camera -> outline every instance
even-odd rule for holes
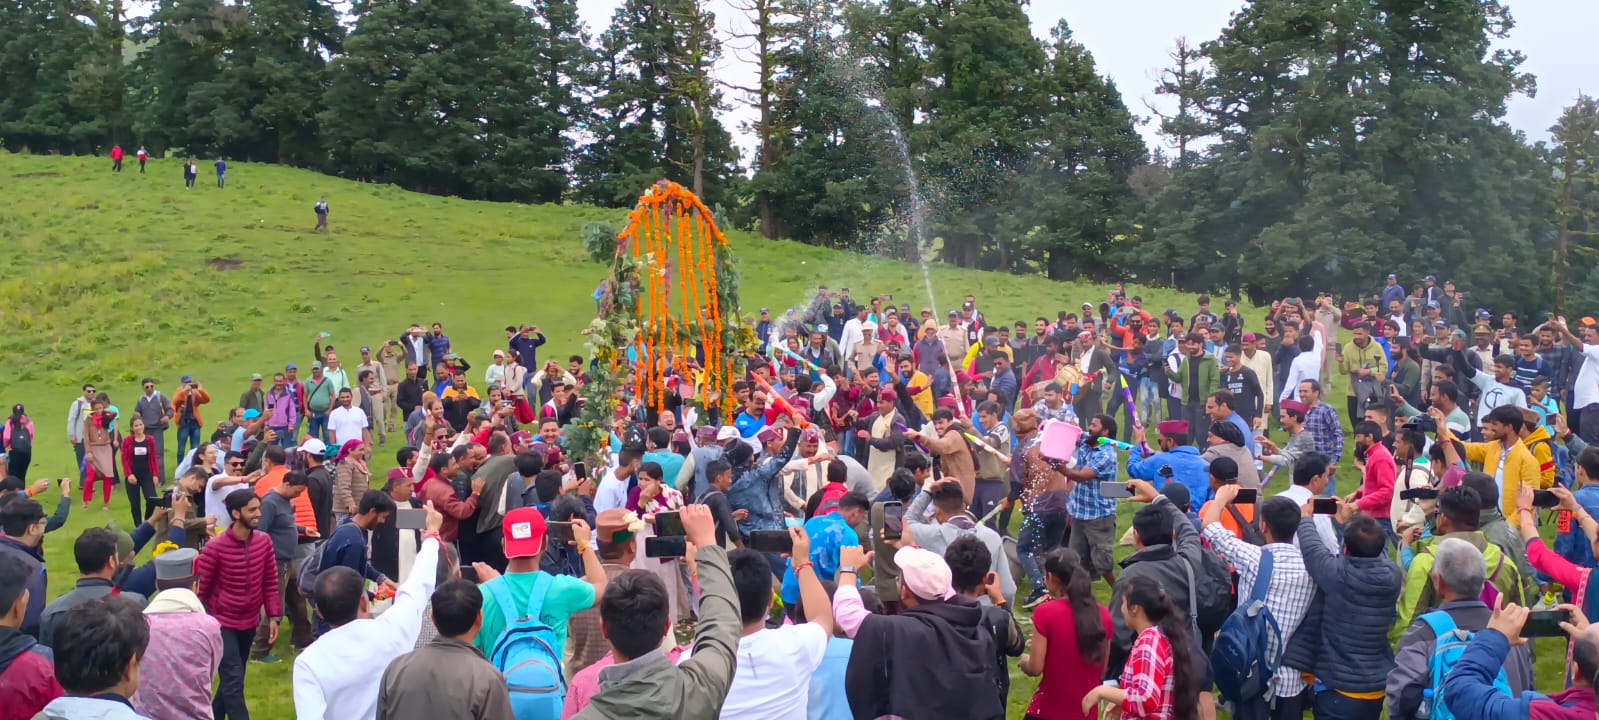
[[[1404,427],[1415,429],[1425,433],[1437,433],[1437,427],[1436,420],[1429,415],[1418,415],[1410,418],[1404,423]]]
[[[1419,487],[1401,491],[1399,494],[1401,500],[1433,500],[1437,498],[1439,494],[1438,489],[1429,487]]]

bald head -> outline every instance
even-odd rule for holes
[[[1591,687],[1595,686],[1596,676],[1599,676],[1599,625],[1590,625],[1574,640],[1573,655],[1573,661],[1575,665],[1574,684]]]

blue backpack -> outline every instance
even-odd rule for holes
[[[495,642],[488,658],[506,679],[515,720],[544,720],[561,717],[566,689],[555,631],[540,619],[543,603],[554,577],[539,571],[534,582],[526,611],[520,617],[515,613],[512,595],[503,580],[492,581],[481,586],[490,591],[505,618],[506,628]]]
[[[1436,637],[1428,663],[1430,685],[1433,695],[1429,720],[1453,720],[1456,714],[1449,709],[1444,692],[1444,681],[1476,633],[1459,629],[1448,613],[1444,611],[1433,611],[1423,615],[1421,619],[1431,627]],[[1501,666],[1492,685],[1507,697],[1513,697],[1505,672]]]
[[[1216,636],[1210,660],[1217,688],[1224,698],[1235,703],[1250,701],[1265,696],[1270,681],[1281,664],[1283,644],[1279,625],[1265,603],[1274,564],[1273,553],[1262,550],[1257,576],[1248,598],[1238,606],[1226,620]]]

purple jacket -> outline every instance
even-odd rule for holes
[[[210,717],[212,680],[219,666],[223,652],[219,621],[204,612],[197,598],[187,589],[175,589],[161,592],[152,598],[145,615],[150,627],[150,640],[140,667],[140,683],[131,700],[139,713],[153,720],[187,720]]]
[[[268,389],[265,395],[265,408],[273,410],[273,414],[267,423],[268,427],[279,429],[295,428],[299,420],[299,404],[292,387],[286,384],[282,390]]]

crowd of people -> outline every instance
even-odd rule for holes
[[[1103,302],[1009,326],[989,322],[972,295],[945,315],[822,287],[807,305],[775,316],[763,307],[729,404],[710,402],[694,357],[655,408],[622,391],[608,444],[596,454],[577,454],[564,436],[593,397],[586,358],[539,359],[546,338],[535,325],[506,326],[505,343],[475,370],[437,323],[359,349],[354,368],[318,332],[306,377],[294,362],[252,377],[236,401],[187,374],[169,396],[148,377],[126,417],[106,392],[87,384],[65,413],[80,476],[29,482],[34,425],[20,404],[0,432],[9,460],[0,498],[0,718],[249,718],[248,668],[291,653],[294,714],[308,718],[1003,718],[1014,703],[1030,718],[1298,718],[1592,718],[1599,649],[1588,585],[1599,542],[1599,366],[1599,323],[1550,318],[1535,327],[1462,309],[1466,294],[1430,276],[1409,292],[1392,276],[1370,299],[1273,302],[1258,327],[1234,303],[1153,314],[1118,286]],[[41,547],[78,504],[87,512],[98,479],[103,513],[122,484],[132,525],[88,528],[73,541],[76,586],[51,584]],[[1528,637],[1566,637],[1565,679],[1534,677]],[[1011,668],[1039,680],[1030,697],[1011,690]],[[376,450],[394,453],[395,468],[374,479]],[[1342,406],[1329,399],[1335,375],[1346,389]]]

